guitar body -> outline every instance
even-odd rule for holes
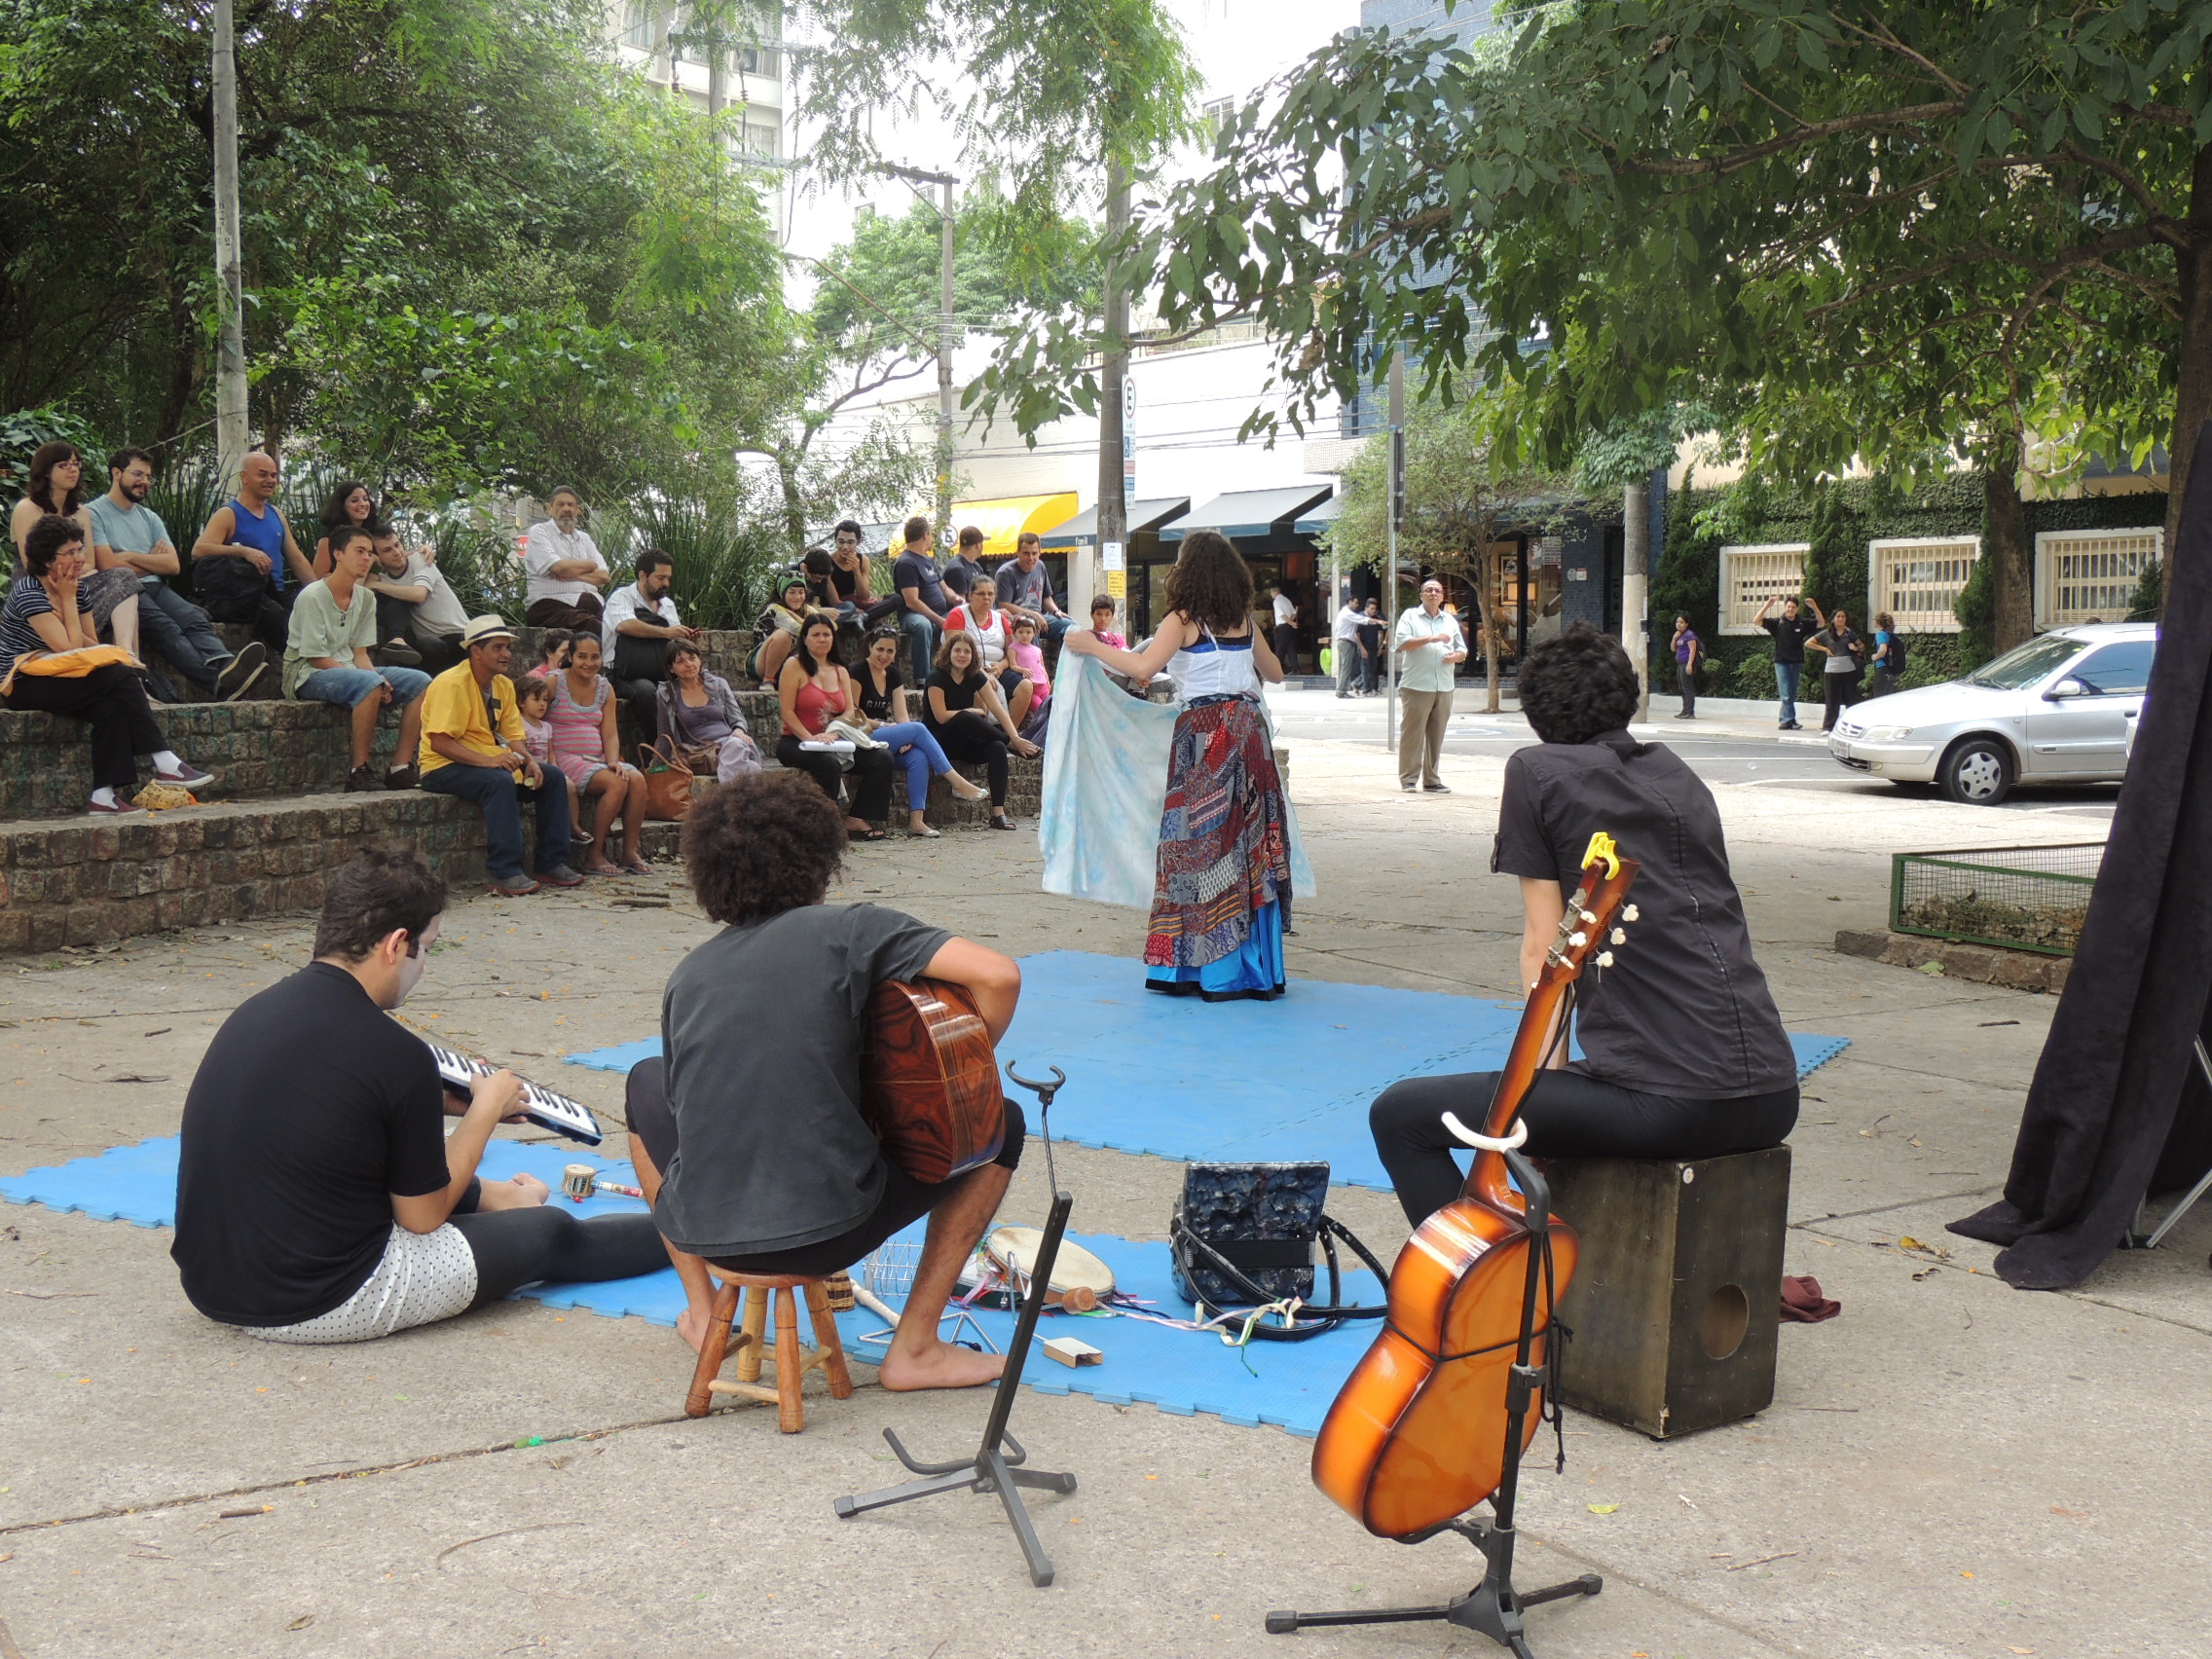
[[[1469,1434],[1469,1423],[1496,1419],[1519,1330],[1531,1234],[1520,1212],[1502,1213],[1464,1197],[1431,1215],[1409,1240],[1392,1270],[1389,1293],[1392,1320],[1346,1382],[1317,1435],[1312,1460],[1314,1484],[1374,1534],[1394,1538],[1408,1536],[1461,1515],[1494,1492],[1503,1469],[1503,1432]],[[1576,1235],[1555,1216],[1551,1222],[1555,1294],[1564,1294],[1576,1260]],[[1546,1362],[1551,1306],[1540,1300],[1531,1365]],[[1539,1391],[1524,1423],[1523,1448],[1537,1431]]]
[[[937,1185],[996,1159],[1004,1141],[1005,1108],[992,1037],[965,988],[932,979],[908,983],[886,979],[874,987],[866,1015],[868,1038],[862,1068],[863,1109],[890,1160],[920,1183]]]

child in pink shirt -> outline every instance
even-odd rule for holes
[[[1014,667],[1030,680],[1034,687],[1031,706],[1033,711],[1045,705],[1051,694],[1051,682],[1046,670],[1042,651],[1036,643],[1038,628],[1034,618],[1023,616],[1015,621],[1008,653]]]

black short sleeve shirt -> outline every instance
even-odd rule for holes
[[[1730,874],[1719,814],[1709,788],[1671,751],[1614,731],[1588,745],[1541,745],[1514,752],[1506,765],[1493,870],[1556,881],[1569,894],[1580,880],[1580,862],[1592,834],[1603,830],[1642,866],[1628,899],[1641,911],[1609,969],[1587,968],[1578,984],[1575,1032],[1585,1055],[1578,1068],[1590,1075],[1646,1092],[1682,1098],[1735,1098],[1787,1088],[1797,1076],[1793,1052],[1751,947],[1740,895]]]
[[[1794,618],[1777,616],[1764,619],[1759,626],[1772,637],[1775,661],[1780,664],[1802,664],[1805,656],[1805,642],[1821,630],[1816,620],[1802,616]]]
[[[756,923],[727,928],[684,957],[663,993],[663,1034],[669,1100],[677,1123],[679,1149],[669,1164],[655,1212],[663,1231],[682,1249],[713,1258],[800,1247],[845,1233],[871,1213],[882,1194],[886,1176],[878,1143],[861,1113],[862,1018],[877,981],[917,977],[952,935],[885,906],[802,906]]]
[[[278,1326],[315,1317],[343,1304],[376,1270],[395,1222],[389,1198],[436,1193],[448,1184],[442,1086],[426,1045],[380,1010],[352,975],[319,961],[245,1001],[226,1019],[198,1069],[183,1112],[173,1257],[189,1301],[211,1319],[240,1326]]]
[[[907,552],[902,554],[894,563],[894,592],[902,593],[908,588],[914,588],[921,604],[941,616],[952,608],[945,599],[945,584],[938,563],[934,557]]]

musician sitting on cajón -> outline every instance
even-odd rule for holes
[[[686,872],[702,909],[724,928],[680,963],[663,992],[663,1059],[646,1059],[629,1074],[630,1154],[688,1296],[678,1330],[697,1349],[707,1330],[713,1290],[706,1264],[738,1273],[820,1275],[847,1269],[924,1214],[928,1235],[909,1296],[879,1371],[887,1389],[976,1386],[999,1376],[1004,1360],[940,1341],[940,1315],[1017,1166],[1025,1133],[1020,1108],[1006,1102],[1004,1146],[996,1161],[936,1185],[920,1183],[884,1156],[860,1107],[865,1013],[877,982],[931,977],[968,988],[995,1043],[1012,1020],[1019,991],[1019,968],[1008,957],[885,906],[825,904],[847,840],[840,809],[801,771],[744,775],[692,805],[682,840]]]
[[[173,1255],[188,1298],[203,1314],[267,1340],[322,1344],[373,1339],[482,1307],[530,1282],[619,1279],[656,1271],[664,1258],[651,1218],[635,1214],[583,1219],[546,1203],[548,1187],[529,1174],[480,1182],[476,1167],[497,1123],[514,1121],[521,1084],[506,1070],[477,1080],[465,1109],[448,1095],[426,1044],[388,1016],[420,982],[438,936],[448,889],[411,847],[367,848],[329,877],[311,965],[244,1001],[223,1023],[197,1071],[183,1111]],[[462,1119],[449,1138],[443,1130],[449,1113]]]
[[[1634,667],[1617,641],[1579,623],[1530,650],[1517,677],[1522,709],[1542,744],[1515,752],[1507,761],[1492,870],[1519,876],[1525,922],[1519,963],[1523,987],[1535,983],[1594,831],[1605,831],[1642,868],[1629,899],[1640,914],[1608,968],[1588,967],[1578,983],[1574,1029],[1583,1056],[1569,1067],[1563,1040],[1522,1106],[1530,1156],[1700,1159],[1777,1146],[1793,1128],[1799,1105],[1794,1054],[1755,959],[1713,793],[1673,751],[1628,735],[1640,697]],[[1498,1073],[1414,1078],[1391,1086],[1371,1107],[1371,1131],[1409,1220],[1417,1225],[1459,1196],[1462,1181],[1443,1114],[1478,1128],[1489,1110]]]

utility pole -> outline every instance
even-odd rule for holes
[[[1130,361],[1126,346],[1128,306],[1119,259],[1109,258],[1103,272],[1103,328],[1107,353],[1102,360],[1097,468],[1096,538],[1104,568],[1109,544],[1120,550],[1118,562],[1124,573],[1127,568],[1128,498],[1125,492],[1126,414],[1124,391]],[[1111,246],[1127,231],[1130,214],[1130,186],[1126,165],[1110,155],[1108,160],[1104,234]],[[1125,637],[1133,638],[1136,631],[1133,603],[1127,612]],[[1103,591],[1114,593],[1113,570],[1102,568]],[[1114,597],[1127,599],[1125,573],[1122,593]]]
[[[1650,511],[1648,476],[1641,476],[1624,486],[1623,498],[1624,526],[1621,641],[1636,670],[1639,686],[1638,722],[1649,719],[1649,657],[1647,628]]]
[[[221,310],[217,366],[216,429],[218,463],[227,490],[235,492],[249,441],[247,380],[242,335],[242,267],[238,149],[239,128],[233,0],[215,0],[212,67],[214,136],[215,259]]]
[[[1397,725],[1396,693],[1398,652],[1395,647],[1394,636],[1399,605],[1399,529],[1404,507],[1405,480],[1405,441],[1403,425],[1403,350],[1394,350],[1388,377],[1387,434],[1389,449],[1386,520],[1387,572],[1382,605],[1383,622],[1382,644],[1385,657],[1385,750],[1394,749]]]
[[[955,175],[879,162],[874,170],[914,183],[936,185],[940,189],[940,300],[937,358],[939,401],[935,516],[940,552],[950,534],[952,477],[954,457],[954,391],[952,354],[956,336],[955,300]]]

